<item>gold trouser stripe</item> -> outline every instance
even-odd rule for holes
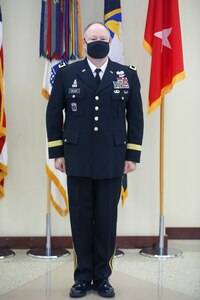
[[[48,142],[48,146],[49,148],[53,147],[62,146],[63,145],[63,141],[61,140],[58,140],[54,141]]]
[[[74,270],[76,270],[78,266],[77,257],[76,251],[75,250],[74,245],[72,245],[73,249],[73,256],[74,266]]]
[[[143,148],[139,145],[137,144],[133,144],[129,143],[127,145],[127,149],[141,151],[142,149]]]
[[[109,265],[112,272],[113,269],[113,262],[116,250],[117,249],[115,249],[113,254],[109,262]]]

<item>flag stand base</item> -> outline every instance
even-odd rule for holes
[[[49,259],[64,258],[70,255],[70,252],[66,249],[52,249],[48,250],[48,249],[39,248],[37,249],[32,249],[27,252],[27,255],[34,258],[43,259]]]
[[[124,254],[124,252],[122,250],[118,249],[116,249],[115,253],[114,258],[119,258],[123,256]]]
[[[34,258],[43,259],[51,259],[64,258],[70,255],[70,252],[66,249],[61,248],[53,249],[52,250],[51,243],[51,215],[52,214],[48,213],[46,215],[46,247],[44,248],[40,248],[30,249],[27,253],[27,255]]]
[[[159,230],[159,244],[158,246],[143,248],[140,252],[141,255],[153,258],[162,259],[173,258],[182,256],[183,252],[181,250],[172,248],[171,249],[165,246],[164,243],[164,215],[161,215],[160,217]]]
[[[8,258],[11,257],[15,256],[15,252],[11,250],[7,249],[0,249],[0,259]]]
[[[149,248],[145,248],[140,251],[140,254],[147,257],[161,259],[173,258],[182,256],[183,252],[182,251],[178,249],[168,248],[162,248],[164,249],[157,247],[147,247]]]

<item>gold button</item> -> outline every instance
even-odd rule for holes
[[[94,119],[96,120],[94,121],[96,121],[100,120],[99,119],[98,115],[97,117],[96,115]]]
[[[99,107],[97,106],[95,106],[95,111],[98,111],[99,109]]]
[[[98,127],[94,127],[94,131],[98,132],[96,131],[98,131]]]
[[[99,100],[99,96],[95,96],[95,100]]]

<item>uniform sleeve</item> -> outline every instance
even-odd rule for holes
[[[62,157],[64,156],[63,145],[63,110],[65,106],[65,101],[64,88],[62,76],[62,70],[58,70],[53,86],[47,108],[46,115],[46,124],[47,132],[48,144],[49,158],[55,158]]]
[[[127,108],[127,115],[126,113],[127,121],[127,141],[126,160],[136,162],[140,162],[141,151],[142,147],[143,131],[144,124],[143,117],[143,110],[141,97],[140,90],[140,83],[138,78],[137,73],[135,70],[131,70],[132,74],[132,80],[130,83],[131,95],[128,101]]]

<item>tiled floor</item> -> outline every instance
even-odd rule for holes
[[[132,250],[124,250],[125,256],[114,260],[114,270],[111,279],[111,283],[115,288],[116,294],[115,299],[126,300],[187,300],[200,299],[200,241],[169,241],[169,247],[176,248],[183,251],[182,257],[163,259],[157,259],[141,256],[138,249]],[[54,260],[40,260],[26,256],[26,251],[20,250],[16,250],[16,256],[12,258],[8,258],[0,261],[0,300],[43,300],[50,299],[59,300],[70,299],[68,293],[70,288],[73,283],[73,259],[71,255],[66,258],[62,258]],[[94,292],[89,292],[85,299],[103,299]]]

